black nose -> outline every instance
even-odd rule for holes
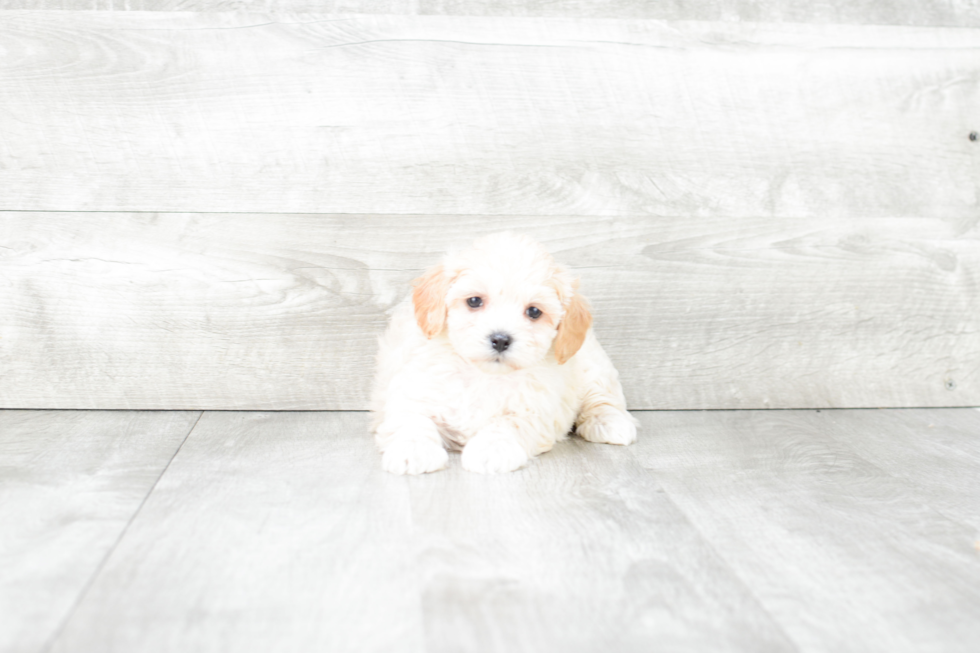
[[[493,348],[498,352],[506,351],[511,343],[511,337],[505,333],[497,333],[491,334],[490,339]]]

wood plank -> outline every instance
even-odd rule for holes
[[[980,145],[967,139],[977,129],[975,103],[980,76],[979,29],[680,22],[476,16],[396,16],[150,12],[36,12],[5,12],[0,37],[8,54],[0,62],[0,210],[242,211],[421,214],[771,216],[814,217],[945,217],[974,220],[980,188]]]
[[[791,651],[796,649],[776,622],[761,608],[749,589],[721,561],[714,547],[683,516],[627,448],[591,444],[574,437],[533,462],[524,470],[498,477],[482,477],[462,471],[454,454],[449,471],[411,480],[414,521],[425,538],[419,563],[424,575],[423,604],[427,651],[639,651],[662,650],[707,651]]]
[[[0,612],[0,650],[11,653],[40,651],[65,619],[198,418],[199,413],[171,412],[64,412],[0,411]]]
[[[953,520],[976,529],[978,543],[980,547],[980,494],[977,481],[980,476],[980,410],[928,410],[833,412],[826,417],[827,433],[888,474],[906,480],[924,495],[930,497],[929,505]]]
[[[506,229],[528,232],[581,274],[583,291],[594,303],[596,333],[619,369],[631,408],[724,408],[978,405],[980,398],[980,294],[973,280],[980,276],[980,228],[977,221],[942,220],[724,219],[546,217],[0,213],[0,284],[7,306],[0,314],[0,358],[6,381],[0,388],[0,406],[22,408],[309,409],[364,409],[373,370],[373,355],[388,312],[408,294],[410,281],[448,249],[486,233]]]
[[[337,413],[206,413],[51,651],[199,651],[216,649],[240,651],[382,650],[437,651],[649,650],[651,645],[684,645],[685,650],[793,650],[785,636],[631,457],[630,450],[569,441],[520,472],[492,478],[464,473],[455,454],[448,471],[421,478],[394,477],[380,471],[380,458],[367,434],[367,415]]]
[[[717,549],[722,557],[801,650],[868,651],[973,651],[980,635],[980,558],[975,547],[979,537],[976,528],[953,520],[945,514],[948,493],[956,496],[961,490],[955,485],[911,483],[878,467],[878,457],[868,460],[853,450],[883,425],[864,415],[854,418],[854,411],[808,412],[771,411],[727,413],[641,413],[645,433],[634,451],[682,511]],[[931,456],[917,458],[914,464],[922,473],[937,478],[945,469],[944,445],[938,444]],[[931,411],[937,430],[920,448],[942,437],[947,411]],[[901,429],[904,412],[887,419],[885,431],[890,435]],[[908,438],[893,441],[890,457]],[[976,424],[975,411],[964,412]],[[973,464],[974,479],[980,468]]]
[[[407,480],[381,472],[379,457],[367,432],[367,414],[259,413],[206,413],[176,458],[50,651],[75,651],[415,651],[422,650],[421,609],[417,587]]]
[[[980,6],[967,0],[935,0],[925,3],[908,0],[857,0],[814,3],[803,0],[699,0],[695,2],[637,2],[633,0],[606,0],[599,2],[584,0],[498,0],[491,2],[472,0],[281,0],[114,0],[0,0],[0,10],[203,11],[247,11],[390,14],[570,17],[607,18],[638,18],[664,20],[736,21],[933,26],[980,27]]]

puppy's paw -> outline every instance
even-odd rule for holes
[[[496,435],[478,435],[466,444],[462,452],[461,461],[463,468],[469,471],[486,474],[501,473],[515,470],[528,463],[528,454],[513,438]]]
[[[436,471],[445,467],[448,461],[448,454],[442,446],[430,440],[422,438],[403,437],[394,439],[387,447],[382,456],[382,467],[385,471],[399,475],[409,474],[416,475]]]
[[[624,445],[632,444],[637,439],[637,428],[635,419],[624,411],[612,408],[587,416],[576,428],[576,432],[584,439],[591,442]]]

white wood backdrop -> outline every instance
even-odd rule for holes
[[[571,8],[564,17],[13,11],[0,14],[0,406],[28,408],[363,409],[376,335],[412,277],[448,246],[503,227],[528,231],[578,269],[597,310],[596,330],[620,368],[631,408],[703,408],[976,405],[980,401],[980,143],[967,137],[980,128],[980,30],[964,28],[593,19]],[[924,14],[901,24],[945,24]]]
[[[567,217],[393,216],[5,213],[2,222],[3,290],[12,301],[0,319],[0,362],[6,374],[0,392],[3,405],[26,407],[349,409],[364,408],[377,336],[383,330],[387,312],[402,299],[412,279],[449,247],[483,233],[506,228],[528,232],[577,269],[596,312],[596,331],[620,370],[631,408],[662,408],[925,405],[968,405],[980,402],[980,344],[978,340],[980,235],[952,219],[822,220],[623,218]]]
[[[632,18],[673,20],[733,21],[942,26],[980,27],[980,5],[974,0],[837,0],[815,3],[811,0],[665,0],[661,1],[629,0],[0,0],[0,9],[63,10],[164,11],[253,11],[388,14]]]
[[[388,16],[339,17],[115,12],[6,12],[0,25],[2,104],[0,128],[0,209],[76,211],[190,211],[541,215],[613,215],[850,217],[954,217],[977,220],[980,145],[967,137],[977,126],[980,30],[966,29],[692,23],[627,20]]]

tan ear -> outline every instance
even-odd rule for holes
[[[576,354],[583,344],[592,322],[592,317],[588,303],[580,294],[574,294],[558,327],[558,332],[554,342],[555,355],[558,363],[563,364]]]
[[[430,269],[424,274],[413,282],[413,301],[415,316],[418,324],[428,339],[442,332],[446,319],[446,295],[450,284],[442,265]]]

